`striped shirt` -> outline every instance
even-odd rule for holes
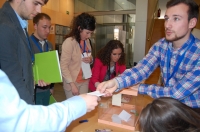
[[[119,76],[115,78],[117,80],[119,88],[115,91],[118,91],[126,87],[139,83],[143,80],[148,78],[153,71],[159,66],[160,66],[162,77],[162,81],[164,82],[164,86],[159,86],[155,84],[154,85],[140,84],[138,90],[139,94],[146,94],[154,98],[165,97],[171,97],[176,99],[180,101],[193,108],[200,108],[200,39],[195,38],[194,42],[190,48],[186,52],[188,46],[192,40],[193,35],[191,34],[187,42],[180,48],[174,49],[171,42],[169,42],[164,38],[160,40],[152,46],[148,53],[136,66],[126,70]],[[177,63],[177,57],[181,55],[186,51],[185,55],[182,61],[179,66],[178,71],[175,71],[175,74],[170,79],[167,86],[166,84],[167,78],[167,53],[168,47],[171,52],[170,67],[170,75],[171,75]]]

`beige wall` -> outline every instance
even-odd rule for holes
[[[0,7],[2,7],[2,6],[6,0],[0,0]]]

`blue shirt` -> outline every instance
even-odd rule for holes
[[[15,12],[18,19],[22,28],[25,29],[23,28],[27,28],[28,22],[27,21],[22,19],[17,13],[18,12]]]
[[[64,101],[59,103],[55,103],[51,105],[47,106],[37,105],[29,105],[23,100],[19,98],[19,94],[17,92],[15,88],[6,75],[1,69],[0,71],[0,102],[1,106],[0,119],[0,132],[52,132],[65,131],[67,126],[74,120],[85,114],[87,109],[86,107],[86,103],[83,98],[79,96],[75,96]]]
[[[196,38],[192,46],[189,50],[185,51],[190,43],[192,39],[193,35],[191,34],[189,39],[187,41],[182,47],[178,49],[174,49],[171,43],[164,38],[160,40],[152,46],[148,53],[134,68],[128,69],[118,77],[116,78],[119,87],[117,91],[123,88],[139,83],[143,80],[149,77],[154,70],[155,70],[159,65],[161,69],[162,79],[164,83],[164,87],[154,84],[155,85],[140,84],[138,91],[141,94],[146,94],[154,98],[165,97],[171,97],[176,99],[182,102],[191,107],[196,108],[200,108],[200,40]],[[177,62],[177,57],[182,54],[186,51],[186,53],[178,69],[175,73],[173,77],[169,81],[169,85],[165,85],[167,80],[167,53],[168,47],[172,51],[171,55],[170,64],[170,73],[171,75]]]

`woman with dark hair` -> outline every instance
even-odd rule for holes
[[[88,77],[84,76],[84,75],[83,71],[86,69],[82,68],[82,63],[90,64],[94,61],[91,55],[91,48],[90,44],[89,39],[91,35],[95,29],[95,17],[86,13],[83,13],[74,18],[72,22],[71,28],[71,32],[66,36],[66,40],[63,42],[62,49],[61,59],[60,62],[63,79],[63,84],[65,93],[67,98],[69,98],[73,96],[88,92],[88,85],[89,81]]]
[[[158,98],[153,101],[153,102],[149,104],[142,110],[139,121],[140,123],[140,127],[142,132],[200,132],[200,115],[191,108],[177,100],[172,98],[166,97],[161,97],[163,98]]]
[[[89,88],[91,91],[95,91],[99,83],[105,81],[109,80],[120,74],[126,69],[125,62],[125,56],[123,44],[119,41],[117,40],[112,40],[108,42],[105,47],[102,48],[97,54],[94,65],[92,69],[92,76],[90,79],[89,86]]]

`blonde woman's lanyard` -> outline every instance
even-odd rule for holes
[[[190,43],[185,51],[182,55],[178,55],[177,59],[178,61],[175,67],[174,68],[174,69],[171,75],[170,74],[170,67],[171,53],[170,48],[168,48],[167,53],[167,77],[166,86],[169,86],[169,81],[174,75],[178,70],[179,67],[181,62],[182,62],[185,56],[186,52],[190,49],[193,44],[195,40],[194,36],[190,36],[192,37],[192,39]]]

